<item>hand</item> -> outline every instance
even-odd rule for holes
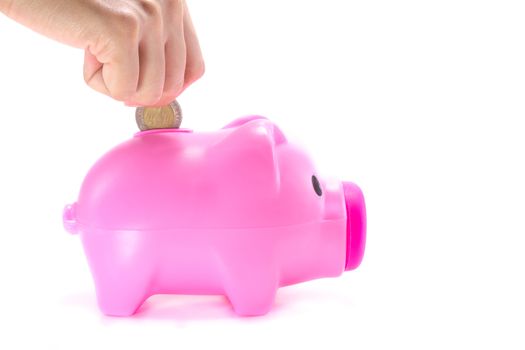
[[[186,88],[204,74],[204,64],[198,40],[186,4],[184,0],[0,0],[0,9],[8,16],[33,30],[66,44],[85,50],[84,67],[84,78],[87,84],[95,90],[131,105],[165,105],[172,101]]]

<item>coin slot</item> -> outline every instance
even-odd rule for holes
[[[168,129],[154,129],[142,131],[140,131],[134,134],[134,137],[142,136],[150,134],[165,133],[193,133],[193,129],[187,129],[183,128],[181,129],[172,129],[166,128]]]

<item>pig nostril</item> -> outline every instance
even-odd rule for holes
[[[322,196],[322,189],[320,185],[319,181],[315,175],[313,175],[312,178],[312,183],[314,190],[318,196]]]

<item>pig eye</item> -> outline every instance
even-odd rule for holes
[[[322,196],[322,190],[319,182],[316,176],[314,174],[312,177],[312,183],[314,190],[318,196]]]

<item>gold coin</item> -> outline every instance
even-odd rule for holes
[[[136,121],[139,128],[142,131],[154,129],[179,128],[182,120],[182,114],[180,106],[177,101],[172,101],[169,105],[161,107],[138,107],[136,110]]]

